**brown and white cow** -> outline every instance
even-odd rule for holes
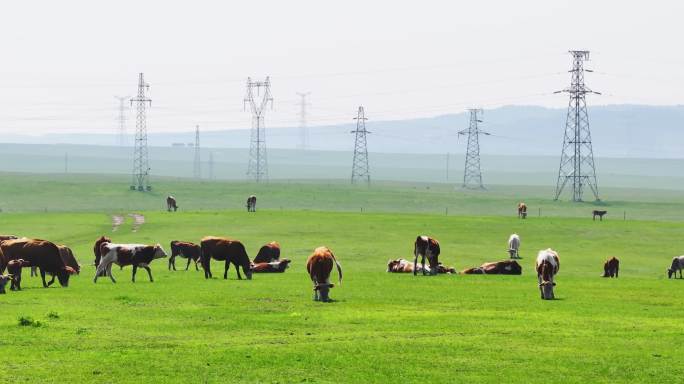
[[[559,270],[559,255],[553,250],[549,248],[548,249],[539,251],[536,261],[535,269],[537,271],[539,287],[542,299],[550,300],[556,298],[553,291],[556,284],[554,281],[555,276]]]
[[[527,215],[527,207],[526,203],[522,202],[521,201],[518,205],[517,209],[518,213],[518,218],[526,219]]]
[[[54,283],[55,277],[59,280],[60,285],[67,288],[70,275],[76,273],[74,269],[66,264],[60,254],[59,247],[55,244],[45,240],[21,238],[22,239],[8,240],[0,242],[0,248],[8,261],[22,259],[39,269],[44,287],[48,287]],[[52,274],[52,279],[48,284],[45,280],[45,273]]]
[[[205,274],[205,278],[212,278],[211,267],[211,259],[221,261],[225,261],[224,279],[226,279],[231,262],[235,267],[238,279],[242,279],[240,272],[241,267],[248,280],[252,280],[252,272],[250,268],[250,259],[243,244],[239,241],[220,237],[208,236],[201,239],[201,253],[200,260]]]
[[[270,262],[252,263],[250,268],[253,273],[283,273],[289,266],[291,260],[286,259],[279,260]]]
[[[682,270],[684,270],[684,256],[673,257],[672,262],[670,268],[668,268],[668,278],[672,278],[673,274],[676,279],[676,274],[678,270],[680,275],[680,280],[682,277]]]
[[[518,262],[514,260],[503,260],[503,261],[483,263],[480,267],[466,269],[460,272],[460,274],[491,274],[514,275],[522,275],[522,268]]]
[[[615,257],[610,257],[604,264],[604,273],[602,277],[618,278],[619,268],[619,261],[620,260]]]
[[[10,289],[14,291],[18,291],[21,290],[21,286],[22,270],[25,267],[29,267],[31,266],[29,262],[25,260],[21,259],[13,260],[8,262],[7,267],[8,273],[13,276],[13,277]]]
[[[248,212],[255,212],[256,210],[256,203],[257,199],[255,195],[252,195],[248,197],[247,202],[247,208]]]
[[[268,263],[280,260],[280,256],[281,250],[280,246],[278,242],[273,241],[261,247],[258,253],[252,262],[256,264],[259,263]]]
[[[169,270],[173,269],[176,272],[175,259],[178,255],[179,257],[187,259],[186,272],[189,268],[189,266],[192,260],[193,261],[198,272],[198,264],[201,254],[201,249],[200,245],[195,244],[191,242],[175,241],[175,240],[170,242],[171,254],[169,261]]]
[[[335,263],[339,276],[338,281],[341,286],[342,279],[342,270],[341,266],[330,249],[324,246],[322,246],[315,249],[307,260],[307,269],[314,286],[314,301],[320,301],[327,302],[331,301],[329,295],[329,290],[335,286],[330,282],[330,274]]]
[[[166,200],[167,204],[167,211],[171,212],[169,211],[173,210],[175,212],[177,211],[178,207],[176,199],[172,196],[167,196]]]
[[[399,259],[389,260],[387,266],[387,272],[394,273],[412,273],[414,270],[414,264],[408,260],[401,258]],[[456,273],[455,269],[451,267],[445,266],[441,263],[439,263],[437,269],[437,274],[451,274]],[[422,265],[417,265],[417,272],[422,272]],[[429,266],[425,266],[426,273],[431,273],[431,270]]]
[[[150,282],[154,282],[149,265],[155,259],[167,257],[167,255],[160,244],[153,245],[137,244],[125,244],[103,243],[101,246],[101,252],[102,256],[93,281],[96,283],[99,276],[108,275],[113,282],[116,283],[111,271],[112,265],[116,264],[121,267],[129,265],[133,265],[132,282],[134,282],[138,267],[143,268],[148,272]]]
[[[429,272],[431,276],[437,274],[438,266],[439,264],[438,257],[440,253],[440,246],[437,240],[424,235],[417,237],[414,244],[414,267],[413,272],[414,276],[417,274],[418,270],[417,264],[418,256],[421,256],[421,263],[423,276]],[[425,269],[425,261],[427,257],[430,269]]]

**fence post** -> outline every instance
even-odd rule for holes
[[[448,216],[448,207],[446,207],[445,210],[445,216]]]
[[[538,214],[539,217],[541,217],[541,207],[539,207],[538,210],[539,213]]]
[[[626,220],[626,211],[627,210],[623,211],[623,220]]]

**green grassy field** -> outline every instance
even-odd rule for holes
[[[682,323],[684,308],[679,298],[684,282],[665,278],[671,257],[682,254],[681,199],[676,193],[632,190],[609,190],[608,220],[594,223],[587,214],[595,206],[548,201],[547,191],[529,187],[507,187],[482,193],[453,191],[450,186],[386,184],[364,190],[339,184],[285,183],[257,186],[245,183],[193,183],[171,179],[159,180],[152,194],[130,193],[114,182],[91,176],[4,175],[0,232],[43,238],[71,246],[84,267],[80,276],[73,277],[69,288],[41,288],[40,279],[24,276],[24,291],[0,296],[0,326],[4,331],[2,376],[14,382],[346,382],[680,382],[684,376]],[[292,259],[291,268],[284,274],[256,275],[252,281],[238,281],[232,267],[227,281],[222,279],[222,264],[213,263],[214,280],[204,280],[202,271],[167,271],[167,259],[153,262],[154,284],[141,272],[136,283],[130,281],[131,269],[114,269],[117,285],[104,278],[93,284],[92,242],[104,233],[118,242],[162,243],[167,250],[170,239],[197,241],[204,235],[225,235],[243,240],[252,258],[261,245],[274,239],[281,243],[284,257]],[[505,240],[514,231],[522,236],[523,276],[417,276],[385,273],[388,258],[410,257],[416,234],[431,234],[442,242],[441,262],[460,269],[507,257]],[[305,270],[305,258],[319,244],[331,247],[344,268],[344,283],[331,290],[334,303],[313,303],[311,285]],[[536,251],[550,246],[562,257],[555,301],[540,301],[533,267]],[[109,215],[136,211],[146,215],[146,223],[133,234],[130,220],[112,234]],[[602,263],[610,255],[622,259],[620,279],[601,279]],[[532,214],[539,205],[544,213],[522,221],[510,214],[515,202],[522,199],[530,203]],[[254,190],[260,196],[258,213],[249,214],[242,209],[243,198]],[[181,210],[170,214],[159,209],[167,192],[178,196]],[[625,220],[610,213],[621,208],[641,217]],[[20,325],[20,319],[32,318],[34,324]]]

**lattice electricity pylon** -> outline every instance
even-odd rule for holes
[[[370,185],[370,176],[366,134],[372,133],[366,130],[365,122],[367,119],[365,115],[363,106],[359,106],[357,116],[355,119],[357,123],[356,129],[350,132],[355,134],[355,142],[351,181],[352,185],[358,182],[364,182],[368,185]]]
[[[126,116],[125,101],[131,97],[129,96],[124,97],[116,96],[115,97],[119,102],[118,128],[117,135],[117,142],[119,146],[125,146],[126,142]]]
[[[569,51],[572,57],[573,68],[571,70],[571,84],[569,88],[554,93],[559,93],[563,92],[568,93],[570,97],[566,120],[564,139],[554,200],[558,200],[565,186],[569,181],[572,185],[572,201],[579,202],[583,200],[583,186],[588,184],[594,195],[596,201],[600,201],[597,182],[589,122],[585,97],[586,93],[601,94],[586,87],[584,81],[584,72],[593,72],[584,68],[584,61],[589,61],[589,51]]]
[[[481,189],[486,189],[483,184],[480,160],[479,134],[490,135],[490,133],[480,130],[478,124],[483,122],[478,118],[478,114],[483,114],[483,109],[469,109],[470,115],[470,119],[469,128],[458,132],[458,135],[467,135],[467,148],[465,160],[464,175],[462,188]]]
[[[194,154],[193,173],[193,177],[196,179],[201,179],[201,163],[200,146],[200,142],[199,125],[196,125],[195,138]]]
[[[299,129],[300,141],[298,145],[299,149],[305,150],[309,149],[309,134],[307,124],[307,112],[306,108],[310,105],[306,100],[306,98],[311,92],[304,93],[296,93],[301,99],[299,104],[300,110],[300,118]]]
[[[250,147],[247,175],[253,177],[257,183],[267,179],[268,175],[265,138],[264,114],[266,106],[270,103],[273,109],[273,98],[271,97],[269,76],[263,81],[253,81],[248,77],[246,95],[244,101],[244,108],[249,103],[252,116],[252,123]],[[263,92],[260,101],[256,98]]]
[[[136,97],[131,99],[131,106],[134,102],[137,106],[136,127],[134,150],[134,156],[133,179],[131,186],[131,190],[146,191],[151,191],[151,186],[149,183],[149,173],[150,169],[149,164],[147,140],[146,113],[146,106],[149,104],[151,108],[151,100],[145,95],[149,89],[149,85],[144,80],[144,74],[140,72],[139,77],[138,92]]]

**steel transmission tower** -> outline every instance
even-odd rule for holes
[[[480,130],[478,124],[483,122],[478,118],[478,114],[482,116],[483,112],[482,109],[469,109],[470,117],[469,128],[458,132],[459,135],[467,135],[467,149],[465,161],[463,184],[462,185],[463,188],[474,188],[485,189],[482,180],[482,175],[480,161],[479,134],[491,135],[487,132]]]
[[[268,175],[266,151],[265,138],[264,115],[266,106],[270,103],[273,108],[273,100],[270,90],[270,81],[268,76],[264,81],[253,81],[248,77],[246,95],[244,101],[245,108],[248,103],[252,114],[252,123],[250,149],[247,175],[252,177],[257,183],[267,179]]]
[[[566,184],[570,183],[572,187],[572,200],[578,202],[583,200],[583,187],[588,184],[594,195],[596,201],[600,201],[598,190],[589,123],[585,97],[586,93],[601,94],[586,87],[584,81],[584,72],[593,72],[584,68],[584,61],[589,60],[589,51],[569,51],[572,57],[571,84],[569,88],[554,93],[566,92],[570,95],[567,114],[564,139],[554,200],[558,200]]]
[[[306,102],[306,98],[311,92],[307,92],[305,93],[296,93],[301,99],[299,104],[300,108],[300,121],[299,128],[300,138],[300,142],[298,146],[299,149],[305,150],[309,149],[309,136],[307,124],[306,119],[306,109],[310,104]]]
[[[194,154],[194,158],[193,177],[196,179],[201,179],[201,169],[200,142],[199,125],[196,125],[195,138]]]
[[[135,103],[137,108],[135,141],[134,146],[134,163],[131,190],[146,191],[151,191],[151,186],[149,183],[149,173],[150,169],[149,164],[147,140],[146,113],[146,108],[149,103],[151,108],[151,100],[147,97],[146,93],[149,89],[149,85],[144,80],[144,73],[139,74],[138,92],[136,97],[131,99],[131,106]]]
[[[130,98],[128,96],[124,97],[116,96],[115,97],[119,102],[119,106],[118,125],[117,140],[119,146],[126,146],[126,114],[125,101]]]
[[[370,177],[368,156],[367,143],[367,139],[366,135],[371,132],[366,130],[365,122],[367,119],[365,115],[363,106],[359,106],[357,117],[353,119],[357,121],[356,129],[350,132],[355,134],[355,142],[352,172],[351,181],[352,185],[358,182],[364,182],[368,185],[370,185]]]

